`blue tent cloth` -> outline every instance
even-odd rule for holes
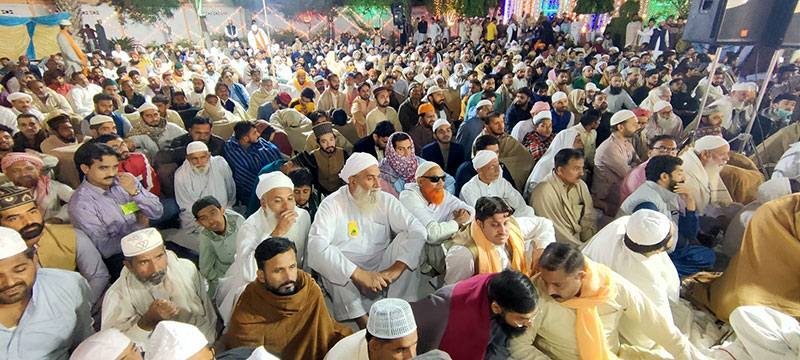
[[[32,40],[34,34],[36,25],[57,26],[62,20],[69,19],[71,15],[70,13],[62,12],[49,15],[34,17],[24,17],[0,16],[0,26],[6,26],[10,27],[22,25],[26,25],[29,36]],[[35,59],[35,49],[33,41],[31,40],[26,51],[26,56],[31,59]]]

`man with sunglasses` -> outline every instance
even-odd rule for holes
[[[445,190],[444,185],[446,175],[439,165],[431,161],[425,161],[418,166],[415,175],[416,183],[408,183],[400,194],[399,199],[403,206],[419,220],[427,230],[426,243],[423,250],[423,262],[420,268],[424,274],[434,270],[434,274],[445,274],[444,263],[445,254],[441,245],[461,228],[464,224],[468,223],[475,212],[473,208]]]
[[[662,155],[668,155],[676,158],[678,154],[678,145],[674,137],[670,135],[659,135],[652,138],[648,145],[648,159]],[[649,160],[633,168],[625,177],[620,186],[620,201],[623,201],[646,181],[645,172],[645,168]]]

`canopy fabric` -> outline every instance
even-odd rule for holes
[[[70,18],[71,14],[63,12],[49,15],[34,17],[26,17],[0,16],[0,31],[4,35],[0,40],[0,57],[6,57],[15,59],[24,54],[31,59],[41,59],[42,57],[51,55],[60,51],[57,43],[56,36],[60,29],[59,26],[60,21]]]

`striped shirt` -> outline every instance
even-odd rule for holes
[[[249,195],[253,192],[257,184],[257,174],[264,166],[276,160],[283,158],[278,147],[263,138],[259,138],[257,143],[252,144],[246,148],[242,147],[237,141],[233,135],[225,144],[223,154],[231,168],[236,187],[237,203],[248,205]]]

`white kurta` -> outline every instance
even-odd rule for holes
[[[525,243],[525,266],[530,267],[533,258],[533,254],[536,249],[543,249],[549,244],[555,242],[555,233],[552,221],[548,219],[540,217],[522,217],[518,218],[514,216],[518,224]],[[445,260],[447,269],[444,280],[446,285],[454,284],[459,281],[467,279],[476,274],[474,259],[472,254],[468,248],[460,245],[453,245],[447,252]],[[504,269],[510,267],[510,255],[505,245],[495,245],[494,247],[500,259],[502,265]]]
[[[16,115],[8,108],[0,105],[0,125],[4,125],[12,129],[14,133],[18,132]]]
[[[694,148],[690,148],[679,157],[683,160],[683,170],[686,178],[685,183],[689,188],[693,197],[696,202],[698,214],[702,215],[706,211],[706,207],[710,205],[713,207],[723,207],[733,203],[731,197],[718,173],[709,175],[694,150]]]
[[[783,154],[775,166],[772,178],[784,177],[789,178],[795,178],[800,177],[800,141],[791,145]]]
[[[219,279],[219,284],[215,298],[221,317],[227,327],[232,313],[240,295],[251,282],[255,281],[258,268],[254,257],[254,253],[258,245],[270,235],[277,225],[276,217],[268,217],[264,210],[260,209],[245,220],[237,235],[237,249],[233,264],[229,268],[224,277]],[[297,250],[296,255],[299,268],[304,268],[304,264],[308,235],[311,224],[310,216],[306,210],[295,207],[298,216],[295,223],[284,237],[294,242]]]
[[[599,232],[587,243],[582,252],[594,261],[605,265],[638,287],[667,321],[674,323],[671,308],[671,303],[679,304],[680,279],[676,269],[666,252],[661,252],[648,258],[629,249],[623,242],[630,216],[623,216],[610,223]]]
[[[485,196],[497,196],[502,198],[508,202],[515,210],[514,214],[515,218],[526,217],[534,217],[535,213],[532,207],[527,204],[520,193],[506,180],[502,176],[488,185],[479,180],[479,176],[476,175],[466,183],[461,189],[460,198],[469,205],[474,207],[478,199]]]
[[[605,338],[609,351],[623,359],[636,358],[635,352],[650,352],[653,358],[664,357],[664,349],[677,360],[692,359],[706,359],[672,323],[666,321],[660,313],[638,288],[620,275],[612,272],[611,279],[618,289],[617,297],[607,303],[598,305],[597,310],[604,329]],[[575,330],[576,310],[563,306],[550,297],[541,278],[536,276],[533,280],[539,294],[540,301],[537,307],[538,311],[532,326],[521,335],[510,339],[511,356],[515,359],[580,359]],[[622,337],[632,333],[643,334],[661,347],[649,350],[640,344],[622,344]]]
[[[341,340],[335,344],[325,356],[323,360],[369,360],[368,345],[365,337],[366,333],[366,329],[363,329]]]
[[[66,223],[69,223],[69,217],[66,204],[73,194],[74,190],[67,185],[51,179],[49,184],[48,193],[44,198],[43,203],[45,212],[44,215],[44,220],[46,221],[52,218],[58,218],[62,220]]]
[[[180,209],[181,228],[194,233],[201,231],[200,226],[196,223],[191,209],[193,204],[199,199],[206,196],[213,196],[224,206],[231,209],[235,203],[236,197],[235,185],[230,167],[222,156],[212,156],[209,160],[207,173],[199,174],[192,170],[191,164],[187,160],[176,170],[174,179],[175,197]]]
[[[378,208],[370,213],[364,213],[356,204],[346,184],[324,199],[318,209],[308,237],[308,262],[311,268],[322,274],[324,285],[332,298],[334,318],[340,321],[356,318],[366,314],[372,302],[385,297],[395,297],[410,301],[416,301],[419,282],[419,260],[426,236],[425,228],[395,197],[380,191]],[[385,270],[398,261],[403,263],[409,268],[381,294],[369,293],[364,296],[349,278],[357,268],[372,272]]]
[[[86,117],[94,111],[93,96],[103,91],[98,85],[89,83],[85,89],[79,85],[75,85],[67,94],[67,98],[76,113],[82,118]]]
[[[161,284],[154,286],[140,282],[127,268],[123,268],[119,279],[112,284],[105,295],[102,306],[102,329],[113,328],[118,329],[140,347],[145,346],[151,332],[140,328],[137,323],[146,312],[154,300],[159,299],[171,301],[181,308],[181,313],[173,320],[194,325],[204,334],[209,342],[213,344],[216,340],[216,313],[211,302],[206,293],[206,285],[205,280],[191,261],[177,258],[171,251],[167,251],[168,266],[166,276]]]

